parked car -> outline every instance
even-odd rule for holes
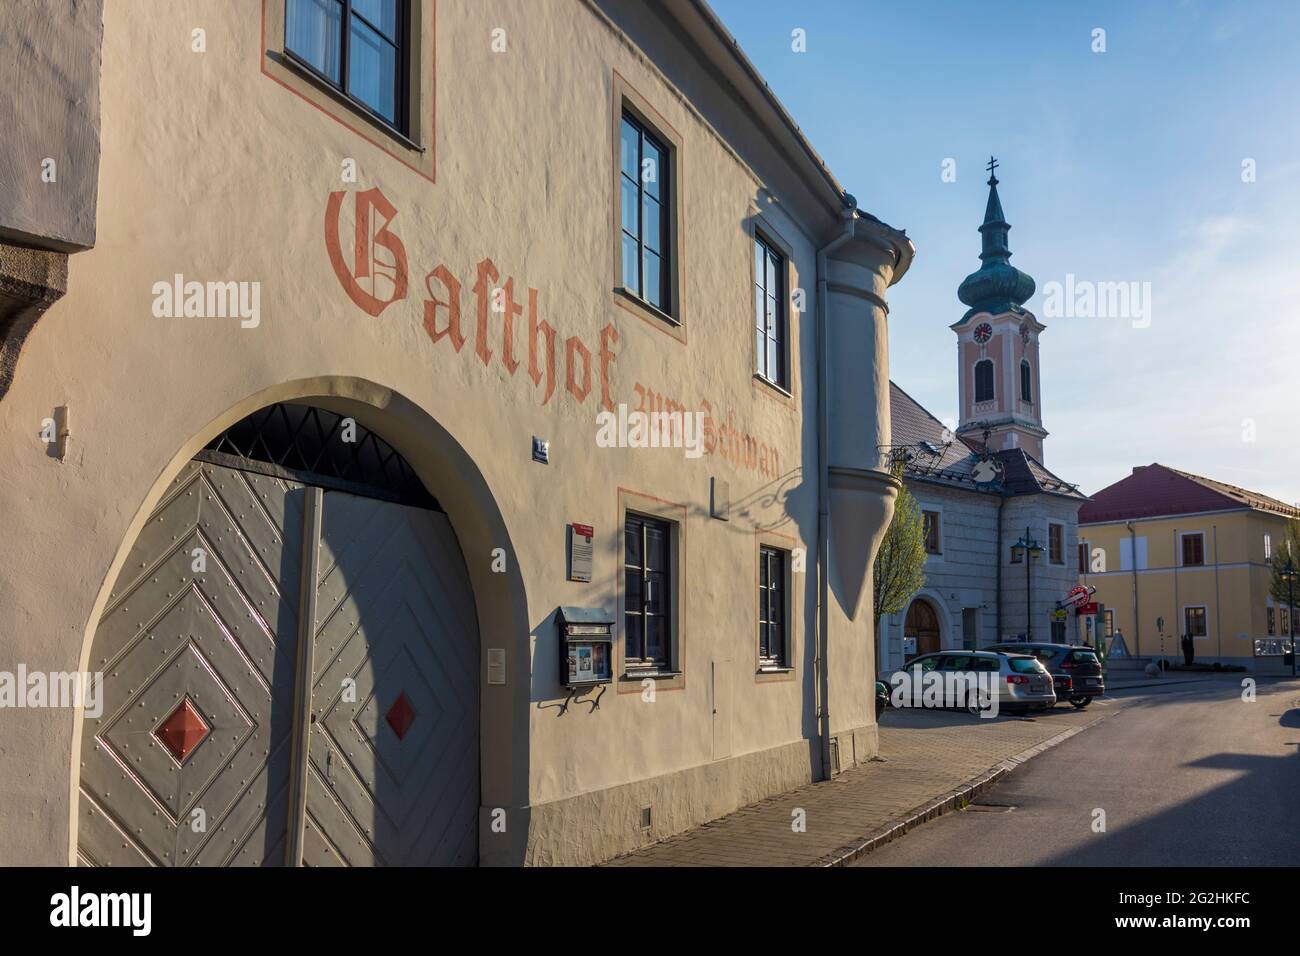
[[[892,673],[889,679],[889,690],[892,695],[896,674],[905,673],[910,681],[914,668],[920,667],[922,674],[930,671],[983,673],[994,675],[993,686],[997,690],[999,711],[1013,712],[1040,711],[1049,709],[1057,703],[1051,675],[1034,655],[1007,653],[990,649],[981,651],[953,650],[923,655],[912,659],[901,669]],[[979,712],[978,704],[970,704],[966,707],[972,712]]]
[[[877,680],[875,684],[876,696],[876,716],[878,720],[883,712],[889,705],[890,688],[885,682]]]
[[[1005,642],[991,646],[989,650],[1004,651],[1010,653],[1031,654],[1037,658],[1053,676],[1057,700],[1068,700],[1075,708],[1082,709],[1105,692],[1104,676],[1100,662],[1093,647],[1041,642]]]

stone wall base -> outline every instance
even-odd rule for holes
[[[528,812],[528,838],[523,861],[526,865],[578,866],[595,864],[638,849],[730,813],[745,806],[810,783],[819,772],[818,741],[804,740],[766,750],[737,756],[648,779],[532,806]],[[840,753],[840,772],[874,757],[878,751],[878,727],[874,724],[835,732],[833,739]],[[650,808],[650,826],[643,828],[643,809]],[[483,863],[493,862],[485,852]]]

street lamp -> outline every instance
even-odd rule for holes
[[[1286,563],[1278,569],[1278,574],[1288,582],[1288,607],[1287,630],[1290,636],[1292,663],[1292,677],[1297,676],[1297,641],[1295,631],[1294,596],[1294,584],[1296,576],[1300,574],[1300,570],[1294,566],[1292,554],[1288,551]]]
[[[1031,570],[1032,562],[1040,558],[1044,550],[1037,541],[1031,537],[1028,525],[1023,537],[1012,546],[1012,553],[1016,560],[1023,560],[1026,568],[1026,640],[1032,640],[1031,581]]]

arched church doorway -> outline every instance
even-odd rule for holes
[[[87,721],[80,749],[78,862],[97,865],[462,865],[477,862],[479,791],[478,625],[465,560],[447,517],[404,459],[381,438],[348,418],[305,404],[276,404],[261,409],[220,434],[180,472],[146,522],[112,590],[91,645],[92,669],[104,672],[103,713]]]
[[[904,638],[914,638],[915,656],[936,652],[940,649],[940,630],[937,612],[927,600],[919,598],[911,602],[906,615],[904,625]]]

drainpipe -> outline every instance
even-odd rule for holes
[[[1179,602],[1178,568],[1181,558],[1181,551],[1179,545],[1178,528],[1173,528],[1173,556],[1174,618],[1178,625],[1179,639],[1178,647],[1181,648],[1181,632],[1186,623],[1184,619],[1179,619],[1177,614],[1181,613]],[[1162,641],[1161,655],[1163,664],[1164,652]]]
[[[1007,498],[1005,494],[1000,494],[997,515],[997,551],[995,564],[996,568],[996,593],[995,597],[996,625],[995,643],[1003,641],[1003,627],[1001,594],[1002,580],[1003,528],[1003,512]]]
[[[1130,533],[1131,547],[1131,564],[1133,587],[1134,632],[1135,645],[1131,656],[1140,657],[1140,621],[1138,589],[1136,538],[1133,522],[1129,521],[1125,523]]]
[[[829,559],[828,384],[826,379],[828,363],[826,326],[827,322],[828,292],[827,261],[829,254],[852,238],[854,210],[846,208],[844,232],[817,251],[817,307],[816,318],[817,400],[818,522],[817,561],[818,565],[817,624],[815,643],[815,659],[814,700],[820,740],[821,780],[831,779],[830,730],[828,699],[829,671],[827,657],[827,639],[829,607]]]

